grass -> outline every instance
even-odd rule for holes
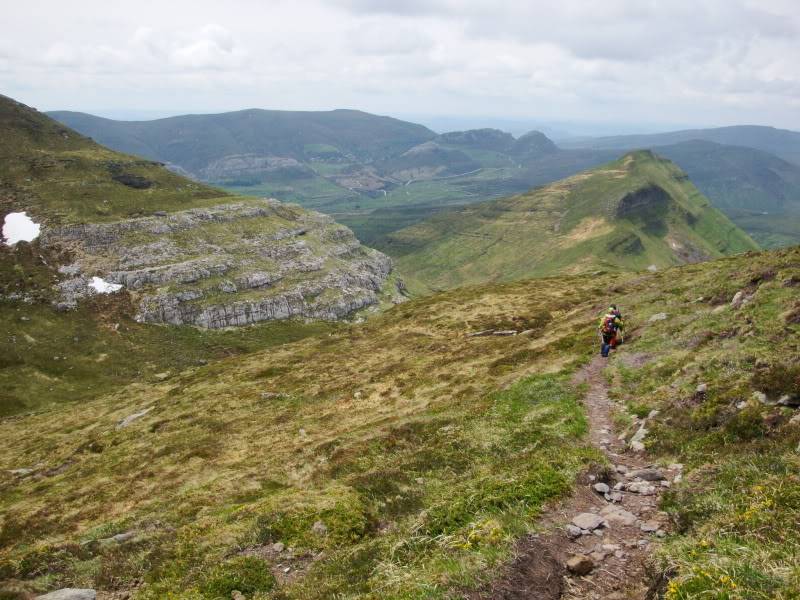
[[[358,593],[384,597],[435,596],[485,580],[487,566],[499,564],[508,556],[515,537],[531,528],[545,503],[569,491],[575,473],[600,457],[580,442],[586,425],[569,379],[574,349],[588,304],[576,310],[572,301],[590,297],[595,282],[579,280],[567,298],[557,282],[542,284],[534,297],[526,285],[470,290],[398,306],[367,322],[279,346],[178,371],[167,380],[130,384],[79,404],[50,404],[40,413],[0,423],[6,444],[0,457],[3,468],[35,468],[36,476],[19,478],[4,472],[0,495],[4,518],[0,532],[2,572],[13,589],[39,591],[63,585],[128,586],[144,578],[141,597],[207,597],[207,573],[239,556],[253,556],[276,578],[280,559],[265,552],[275,540],[292,546],[305,575],[290,583],[279,581],[267,597],[319,598]],[[544,307],[563,320],[560,334],[544,341],[526,337],[465,340],[463,333],[493,322],[505,323],[542,313]],[[141,532],[134,542],[112,547],[99,539],[131,529]],[[116,430],[119,419],[151,405],[155,409],[126,429]],[[325,523],[325,535],[313,533],[316,521]],[[239,578],[238,567],[218,585]],[[48,509],[60,497],[58,514]]]
[[[486,281],[506,281],[526,277],[606,269],[617,270],[643,270],[651,265],[663,268],[684,262],[755,249],[756,244],[717,210],[692,186],[675,166],[647,152],[637,152],[610,164],[522,195],[441,213],[428,220],[390,235],[384,250],[396,257],[400,270],[408,274],[410,289],[421,292]],[[623,215],[618,215],[622,199],[655,189],[666,196],[659,208],[644,208],[656,205],[654,197]]]
[[[615,360],[613,376],[615,396],[635,412],[660,409],[646,442],[650,454],[666,462],[681,462],[687,466],[684,482],[669,493],[662,508],[669,513],[677,529],[659,553],[660,566],[671,578],[665,597],[671,600],[707,597],[728,599],[795,598],[800,587],[800,519],[800,480],[797,476],[800,433],[795,411],[773,403],[782,396],[799,392],[796,367],[800,354],[797,344],[797,325],[787,318],[797,300],[791,277],[797,277],[800,266],[797,248],[775,254],[756,255],[666,272],[662,276],[623,287],[628,311],[641,316],[667,311],[671,318],[642,328],[634,343],[637,351],[651,354],[651,360],[641,367],[630,368]],[[736,312],[726,305],[739,289],[753,295],[751,303]],[[754,399],[753,392],[764,392],[773,404],[763,404]],[[705,395],[694,392],[700,382],[709,386]]]
[[[646,356],[635,364],[612,358],[609,376],[621,424],[630,423],[624,414],[659,409],[646,442],[654,460],[685,463],[686,479],[674,488],[663,505],[677,526],[657,559],[671,578],[670,597],[791,598],[797,582],[797,454],[800,432],[789,409],[752,403],[737,409],[757,389],[774,396],[794,390],[797,361],[794,281],[800,280],[800,249],[753,254],[647,274],[559,277],[453,290],[399,305],[361,324],[350,324],[295,341],[177,371],[165,381],[132,382],[79,403],[51,404],[36,414],[2,421],[0,569],[6,588],[20,594],[70,586],[136,590],[139,598],[208,598],[244,584],[261,598],[445,598],[483,585],[509,557],[516,538],[536,528],[537,517],[548,503],[570,491],[577,473],[603,458],[585,443],[586,422],[570,375],[593,353],[596,315],[612,297],[629,317],[629,342],[623,351]],[[464,334],[487,328],[539,328],[542,335],[468,338]],[[741,288],[755,295],[742,310],[720,309]],[[148,407],[154,409],[125,429],[115,429],[121,418]],[[138,537],[119,546],[103,540],[131,529]],[[667,311],[669,320],[649,323],[649,315]],[[293,549],[291,555],[270,549],[278,541]],[[28,477],[7,472],[20,467],[34,469]],[[709,384],[705,396],[694,395],[700,382]],[[278,565],[289,565],[295,575],[288,579]]]

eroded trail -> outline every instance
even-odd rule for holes
[[[612,406],[603,370],[607,359],[598,356],[576,374],[574,383],[587,383],[589,388],[584,399],[589,425],[589,441],[606,454],[612,466],[608,471],[584,474],[577,483],[575,494],[543,515],[541,534],[528,536],[518,542],[516,559],[507,566],[501,577],[478,597],[508,600],[524,599],[563,600],[639,600],[654,597],[655,575],[648,571],[648,561],[667,524],[666,515],[657,510],[660,496],[680,474],[680,465],[672,465],[667,470],[648,463],[645,456],[630,450],[613,430]]]

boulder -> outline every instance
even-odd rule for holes
[[[96,591],[92,589],[64,588],[40,596],[36,596],[36,600],[96,600]]]
[[[322,536],[327,535],[328,529],[324,522],[319,520],[312,525],[312,532],[316,535]]]
[[[615,505],[607,505],[601,512],[601,514],[608,523],[615,523],[627,526],[636,524],[637,518],[633,513]]]
[[[668,315],[665,313],[657,313],[653,315],[647,321],[651,323],[661,321],[668,319]]]
[[[605,483],[600,482],[593,485],[593,489],[597,492],[601,494],[607,494],[610,490],[609,486]]]
[[[571,539],[576,539],[582,536],[583,530],[580,528],[572,524],[568,524],[565,529],[567,536]]]
[[[581,529],[589,531],[592,531],[604,525],[605,520],[602,516],[592,513],[582,513],[572,518],[572,524]]]
[[[630,473],[630,477],[637,478],[647,481],[658,481],[665,480],[666,478],[663,473],[660,469],[652,468],[645,468],[636,470]]]

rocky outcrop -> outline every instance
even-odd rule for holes
[[[379,252],[362,246],[349,229],[334,222],[331,217],[272,200],[247,201],[114,222],[76,225],[48,230],[42,236],[44,245],[68,247],[75,258],[74,264],[61,266],[59,309],[73,309],[82,299],[99,292],[91,283],[92,276],[123,287],[122,293],[129,293],[138,307],[136,318],[142,322],[220,328],[295,317],[335,320],[377,303],[393,268],[390,258]]]

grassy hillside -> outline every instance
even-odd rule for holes
[[[657,409],[644,442],[654,462],[686,464],[685,473],[662,507],[673,518],[673,531],[658,552],[658,571],[669,579],[667,598],[794,599],[800,580],[800,484],[796,449],[800,436],[796,410],[773,402],[780,397],[800,397],[797,379],[800,252],[797,248],[633,275],[615,274],[553,278],[455,290],[395,307],[375,320],[263,352],[187,369],[165,382],[134,383],[77,407],[65,406],[2,422],[0,568],[7,596],[70,585],[133,593],[138,598],[226,599],[235,588],[252,598],[444,598],[460,596],[490,580],[511,557],[516,538],[537,528],[537,519],[550,501],[569,493],[577,473],[603,461],[584,438],[586,423],[571,376],[595,351],[596,314],[613,298],[628,315],[628,343],[611,359],[609,375],[621,432],[631,435],[633,417]],[[488,329],[532,330],[533,335],[466,337],[468,333]],[[150,411],[121,429],[122,419],[151,407]],[[650,316],[664,312],[668,319],[651,321]],[[741,304],[728,306],[737,291]]]
[[[51,116],[114,149],[165,162],[191,176],[219,185],[235,193],[273,197],[327,213],[354,229],[359,238],[370,244],[381,242],[386,234],[416,222],[448,206],[462,205],[517,193],[559,179],[617,157],[614,151],[573,150],[561,152],[547,137],[536,131],[517,138],[492,128],[436,135],[420,125],[355,111],[303,112],[250,110],[215,115],[192,115],[142,122],[121,122],[73,112],[50,112]]]
[[[268,154],[306,160],[323,157],[375,160],[384,156],[394,155],[434,137],[434,133],[423,126],[387,117],[378,116],[354,110],[312,111],[282,111],[251,109],[241,111],[209,115],[187,115],[149,121],[127,122],[104,119],[83,113],[59,112],[48,113],[54,118],[113,148],[136,153],[179,165],[192,172],[200,169],[215,159],[229,155]]]
[[[222,248],[233,248],[237,254],[224,257],[228,277],[246,277],[255,267],[276,270],[282,262],[255,254],[252,243],[262,251],[282,250],[273,238],[290,230],[303,226],[305,245],[313,249],[333,247],[335,243],[313,238],[311,222],[301,220],[309,214],[298,206],[279,206],[265,211],[263,200],[239,198],[173,174],[158,164],[108,150],[45,116],[8,98],[0,97],[0,224],[8,212],[25,211],[42,227],[42,238],[0,249],[0,417],[37,410],[59,403],[88,401],[134,381],[153,381],[194,365],[262,349],[335,328],[330,324],[296,321],[214,332],[195,329],[145,325],[134,320],[144,291],[141,286],[108,296],[96,295],[84,298],[73,311],[56,308],[62,300],[57,285],[69,279],[58,267],[87,263],[85,276],[104,275],[103,266],[119,249],[129,262],[126,273],[142,267],[156,273],[172,264],[185,265],[193,259],[219,258]],[[109,243],[95,235],[96,247],[89,247],[81,236],[63,243],[53,239],[59,227],[88,224],[130,225],[143,221],[125,221],[143,215],[155,215],[162,227],[151,232],[133,231]],[[227,205],[262,208],[258,216],[219,223],[210,219],[191,229],[168,230],[169,217],[182,210]],[[230,302],[237,294],[219,292],[220,276],[200,269],[179,281],[159,280],[158,293],[166,293],[173,287],[195,296],[206,287],[205,295],[197,300],[206,304]],[[273,293],[300,279],[303,285],[331,272],[335,259],[327,258],[314,272],[295,275],[282,271],[283,280],[267,289]],[[345,241],[352,241],[339,225],[323,224],[321,230]],[[243,290],[249,299],[264,294],[264,288]],[[326,294],[333,295],[336,283],[327,283]]]
[[[3,213],[25,209],[38,220],[54,224],[105,221],[151,213],[156,210],[176,210],[218,203],[231,196],[227,193],[186,179],[164,169],[159,164],[103,148],[87,138],[41,114],[4,96],[0,96],[0,208]]]
[[[559,273],[575,273],[598,269],[641,270],[653,265],[658,268],[755,249],[756,244],[709,203],[675,165],[646,151],[639,151],[607,165],[521,195],[440,213],[424,222],[391,234],[384,248],[395,256],[415,290],[439,289],[486,281],[502,281]]]
[[[800,166],[786,161],[766,152],[741,146],[731,146],[696,140],[657,148],[658,154],[670,159],[683,169],[698,188],[713,204],[764,247],[786,246],[800,243]]]
[[[695,140],[709,141],[720,144],[750,147],[769,153],[800,166],[800,132],[763,126],[743,125],[705,129],[698,129],[652,134],[616,136],[561,141],[561,145],[566,148],[585,148],[627,150],[657,147]]]

